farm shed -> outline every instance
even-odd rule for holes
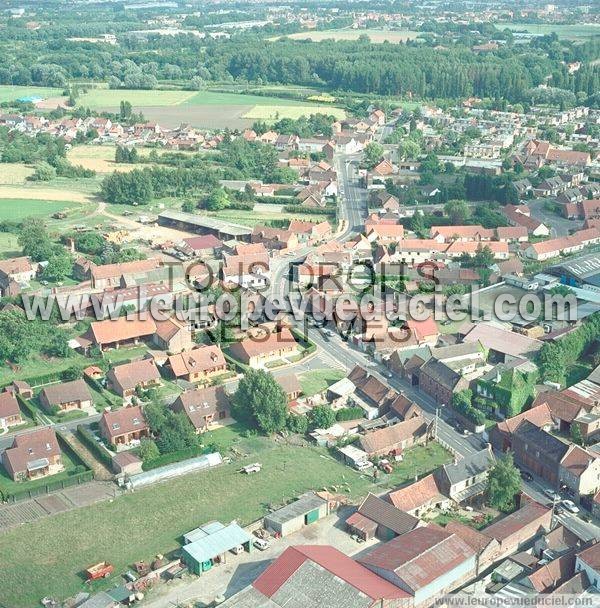
[[[275,511],[264,518],[264,527],[282,536],[286,536],[295,532],[307,525],[311,524],[328,515],[328,502],[312,492],[305,493],[296,501],[282,508]]]
[[[227,552],[240,545],[249,553],[252,549],[252,536],[237,524],[233,522],[226,526],[219,522],[211,522],[184,535],[184,545],[182,549],[182,560],[192,573],[199,575],[203,572],[210,570],[215,563],[225,563]]]

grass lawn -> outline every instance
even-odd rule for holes
[[[337,461],[324,449],[282,446],[260,452],[263,469],[258,475],[248,476],[237,472],[241,465],[256,461],[256,455],[204,472],[191,474],[88,507],[63,513],[12,529],[2,535],[3,550],[0,554],[0,602],[8,606],[28,607],[36,605],[43,596],[48,595],[64,598],[84,588],[82,569],[103,558],[115,565],[115,576],[99,584],[110,588],[133,562],[141,559],[150,560],[158,553],[167,553],[180,547],[181,534],[205,522],[215,519],[225,522],[237,519],[244,525],[263,516],[271,505],[280,505],[310,489],[333,488],[347,488],[350,495],[357,499],[371,490],[381,491],[411,477],[415,473],[411,464],[398,463],[392,476],[382,475],[375,486],[370,476],[362,475]],[[415,455],[405,461],[419,461],[422,467],[435,466],[450,459],[449,455],[438,445],[413,449]],[[31,558],[35,546],[35,561]]]
[[[30,175],[34,173],[34,168],[21,163],[0,163],[0,185],[22,185]]]
[[[319,104],[314,104],[308,103],[304,104],[297,100],[276,97],[257,95],[237,93],[209,91],[201,91],[196,93],[190,98],[186,100],[185,105],[210,105],[225,106],[229,105],[250,106],[294,106],[305,105],[313,113],[317,111],[315,108],[319,108]]]
[[[62,458],[65,469],[63,472],[40,479],[20,482],[16,482],[11,479],[2,465],[0,465],[0,491],[7,493],[14,493],[39,488],[50,482],[54,483],[65,479],[71,476],[78,463],[74,462],[63,449]]]
[[[62,89],[30,86],[22,86],[0,85],[0,102],[14,101],[22,97],[38,96],[44,98],[58,96],[62,94]]]
[[[145,345],[139,346],[125,347],[117,349],[112,349],[104,353],[104,357],[111,365],[129,361],[130,360],[137,360],[143,358],[148,349]]]
[[[82,368],[94,363],[93,361],[74,352],[71,356],[64,358],[46,358],[38,356],[19,364],[19,369],[15,372],[5,365],[0,366],[0,385],[4,385],[16,379],[26,379],[62,371],[71,367],[76,366]]]
[[[18,244],[18,236],[15,234],[4,232],[0,232],[0,256],[5,258],[10,257],[15,257],[21,255],[21,250]]]
[[[345,375],[343,371],[335,369],[322,369],[306,372],[300,375],[299,379],[303,392],[305,396],[312,396],[326,389],[332,384],[342,379]]]
[[[132,170],[139,165],[124,163],[115,163],[115,157],[116,147],[111,145],[82,145],[80,146],[75,146],[67,152],[67,159],[74,165],[80,165],[88,169],[94,170],[98,173],[111,173],[115,171],[123,172]]]
[[[0,220],[4,220],[17,221],[30,216],[48,216],[72,206],[73,204],[66,201],[57,201],[37,200],[16,198],[14,199],[9,198],[5,199],[0,198]]]
[[[257,224],[271,221],[275,219],[286,220],[290,220],[295,219],[309,221],[318,221],[331,220],[331,216],[323,215],[313,215],[298,213],[293,213],[284,211],[280,213],[249,211],[243,210],[226,209],[218,212],[209,212],[207,215],[249,227],[253,227]]]

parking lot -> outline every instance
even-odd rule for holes
[[[182,579],[162,584],[149,593],[143,605],[153,608],[164,608],[193,601],[208,605],[218,596],[223,595],[228,598],[253,582],[266,568],[277,557],[289,546],[305,544],[332,545],[345,554],[352,555],[359,553],[379,543],[376,539],[358,544],[345,530],[344,521],[352,511],[352,507],[342,507],[339,511],[307,527],[292,535],[279,539],[270,539],[269,547],[264,551],[255,550],[251,553],[244,552],[238,555],[227,554],[226,563],[216,566],[199,577],[187,574]]]

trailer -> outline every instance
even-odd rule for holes
[[[111,575],[114,570],[114,566],[106,561],[103,561],[89,567],[85,570],[88,581],[97,580],[103,578],[107,578]]]

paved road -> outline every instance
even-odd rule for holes
[[[527,202],[530,209],[532,217],[542,222],[551,229],[551,237],[555,238],[568,235],[570,231],[582,229],[583,221],[579,220],[571,220],[561,217],[554,213],[544,208],[544,205],[549,199],[538,198]]]

